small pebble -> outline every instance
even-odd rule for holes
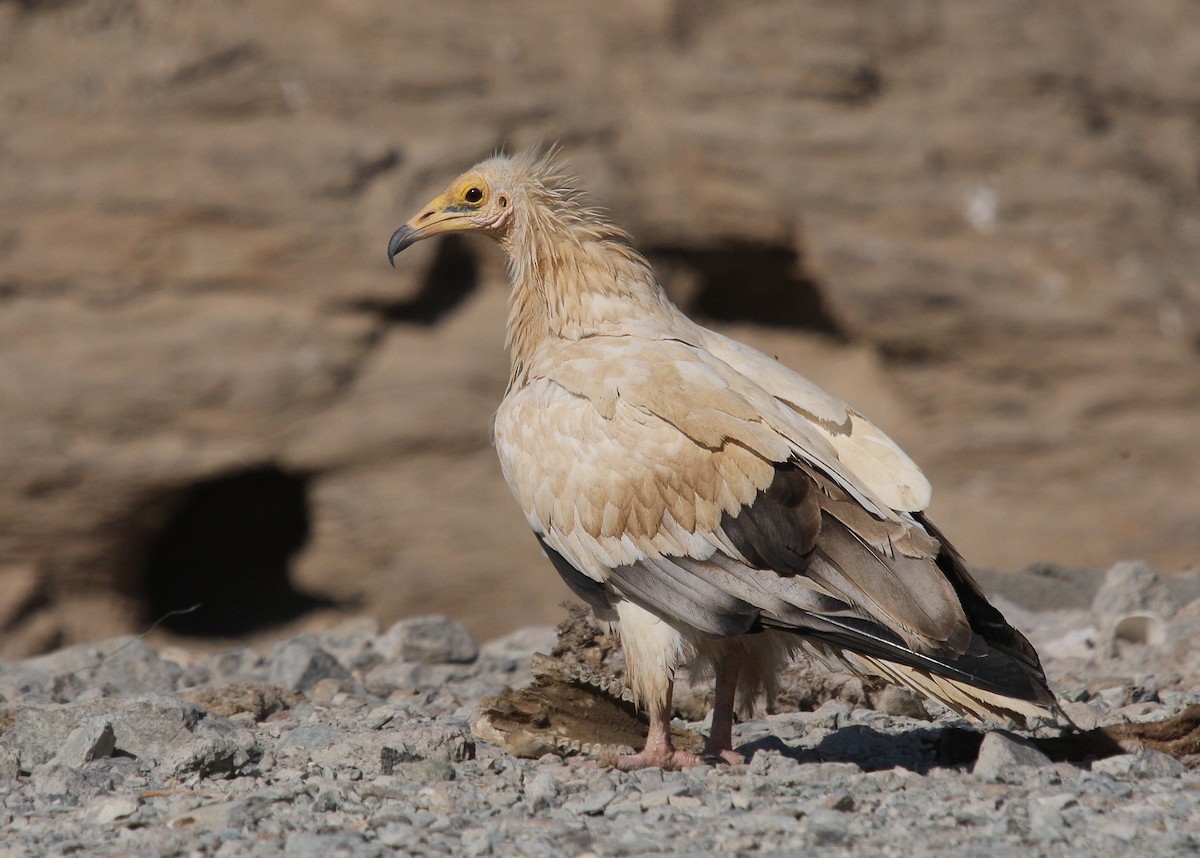
[[[307,635],[281,642],[272,652],[269,676],[272,682],[292,691],[308,691],[322,681],[328,679],[348,682],[352,680],[351,674],[329,653],[321,648]]]
[[[91,821],[98,825],[107,825],[117,820],[131,816],[138,810],[140,803],[135,796],[102,796],[95,799],[89,804],[87,814]]]
[[[51,764],[79,767],[98,758],[111,756],[115,748],[115,737],[111,723],[105,717],[95,717],[87,719],[72,731],[51,761]]]
[[[586,796],[582,801],[572,803],[568,806],[574,813],[585,815],[594,815],[602,813],[607,806],[616,796],[616,792],[610,788]]]
[[[0,745],[0,782],[7,780],[14,780],[19,777],[20,771],[20,755],[17,748]]]

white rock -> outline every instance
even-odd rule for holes
[[[1100,652],[1100,641],[1102,637],[1100,630],[1095,625],[1089,625],[1082,628],[1073,629],[1039,647],[1044,653],[1051,654],[1056,658],[1095,658]]]
[[[112,756],[115,746],[115,736],[112,725],[108,719],[102,716],[98,716],[87,719],[71,732],[50,763],[72,767],[79,767],[96,759]]]
[[[1177,654],[1181,656],[1191,656],[1200,650],[1200,599],[1196,599],[1185,606],[1172,617],[1169,626],[1169,636],[1172,646]]]
[[[1063,816],[1060,809],[1039,799],[1033,799],[1029,804],[1028,808],[1030,824],[1030,831],[1033,836],[1044,841],[1055,841],[1065,839]]]
[[[462,625],[445,617],[436,615],[412,618],[395,623],[377,642],[377,648],[389,658],[428,664],[459,664],[475,662],[479,654],[479,647],[471,633]]]
[[[308,691],[323,679],[332,679],[341,683],[352,683],[352,675],[335,657],[319,646],[311,636],[301,635],[278,643],[271,653],[270,680],[287,689],[297,691]]]
[[[1093,773],[1105,774],[1117,780],[1171,778],[1178,778],[1187,771],[1187,767],[1180,761],[1163,752],[1151,750],[1144,750],[1136,754],[1124,754],[1093,762],[1091,769]]]
[[[1067,716],[1076,726],[1085,731],[1094,729],[1100,726],[1105,716],[1104,712],[1097,707],[1087,702],[1065,701],[1059,704]]]
[[[977,776],[989,779],[998,779],[1009,769],[1048,766],[1052,762],[1029,740],[1004,731],[991,731],[984,738],[972,772]]]
[[[95,799],[89,805],[87,816],[93,822],[99,825],[107,825],[117,820],[131,816],[137,811],[140,805],[140,800],[134,795],[114,795],[112,796],[102,796]]]
[[[522,628],[502,637],[489,641],[482,646],[480,652],[482,656],[520,660],[527,659],[535,652],[550,654],[557,642],[557,634],[554,626],[531,626]]]
[[[18,749],[14,747],[0,746],[0,781],[9,780],[13,780],[19,777],[20,771],[20,755]]]
[[[528,782],[525,788],[526,796],[534,810],[545,808],[559,796],[559,778],[549,771],[540,771]]]
[[[1107,572],[1104,581],[1092,602],[1092,610],[1097,614],[1115,616],[1138,612],[1150,612],[1167,619],[1174,615],[1178,607],[1168,588],[1144,561],[1125,561],[1116,564]]]

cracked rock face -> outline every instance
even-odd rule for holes
[[[1171,572],[1200,556],[1200,458],[1194,436],[1200,413],[1197,165],[1195,9],[1181,2],[1148,11],[1117,2],[1029,3],[1004,11],[988,0],[813,5],[612,2],[593,8],[503,2],[487,23],[487,49],[461,50],[480,10],[464,0],[416,5],[400,17],[387,0],[316,4],[311,15],[226,0],[180,13],[171,2],[0,4],[0,356],[0,656],[15,657],[135,630],[167,615],[166,628],[189,635],[244,634],[354,601],[387,622],[420,613],[451,613],[485,638],[528,623],[553,623],[566,592],[545,565],[502,481],[488,442],[488,425],[504,386],[504,275],[495,249],[465,240],[411,250],[391,272],[382,249],[400,214],[497,145],[561,139],[583,180],[635,236],[683,308],[771,353],[856,404],[908,448],[936,485],[934,517],[973,563],[1011,570],[1042,559],[1097,569],[1135,555]]]

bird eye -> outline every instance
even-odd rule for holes
[[[477,187],[470,187],[465,191],[464,196],[465,201],[472,204],[480,202],[483,197],[483,193],[481,189]]]

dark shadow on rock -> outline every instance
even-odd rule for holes
[[[241,635],[294,619],[310,610],[335,604],[329,600],[296,591],[289,578],[290,564],[310,536],[310,515],[307,478],[267,465],[199,482],[185,489],[172,515],[150,541],[141,573],[146,622],[162,620],[161,627],[182,635],[223,637]],[[184,611],[198,604],[197,610],[170,616],[171,612]]]
[[[896,734],[884,733],[864,725],[849,725],[829,734],[815,748],[791,747],[772,736],[737,748],[749,758],[759,751],[771,751],[803,763],[844,762],[855,764],[864,772],[885,770],[900,767],[922,775],[935,768],[972,764],[977,757],[982,734],[977,734],[972,753],[969,742],[954,748],[944,747],[949,733],[969,733],[973,731],[918,728]]]
[[[766,737],[737,749],[749,758],[759,751],[774,752],[803,763],[844,762],[856,765],[865,772],[886,770],[899,767],[924,775],[933,769],[973,765],[978,756],[984,732],[956,727],[941,728],[917,728],[896,734],[884,733],[865,725],[849,725],[827,735],[815,748],[791,747],[774,737]]]
[[[666,272],[680,271],[695,282],[693,295],[681,298],[685,311],[707,318],[730,322],[744,322],[814,331],[842,340],[848,338],[828,307],[818,283],[804,271],[801,257],[793,250],[783,246],[737,241],[696,248],[665,246],[653,247],[648,254],[654,263]]]
[[[924,775],[936,768],[972,767],[977,760],[986,730],[957,727],[911,729],[898,734],[884,733],[865,725],[850,725],[839,729],[823,738],[815,748],[791,747],[775,737],[769,736],[736,748],[749,759],[760,751],[774,752],[802,763],[845,762],[857,765],[864,773],[900,767]],[[1064,730],[1059,736],[1032,739],[1033,743],[1053,761],[1087,766],[1092,761],[1128,752],[1119,745],[1112,728],[1087,731]],[[1145,737],[1151,733],[1146,727],[1159,727],[1159,732],[1173,739],[1178,735],[1191,739],[1192,733],[1200,736],[1194,725],[1200,724],[1200,706],[1157,725],[1133,725],[1140,728],[1138,738],[1141,744],[1178,756],[1183,756],[1175,746],[1155,746]],[[1200,740],[1193,739],[1185,748],[1189,750],[1200,745]]]

